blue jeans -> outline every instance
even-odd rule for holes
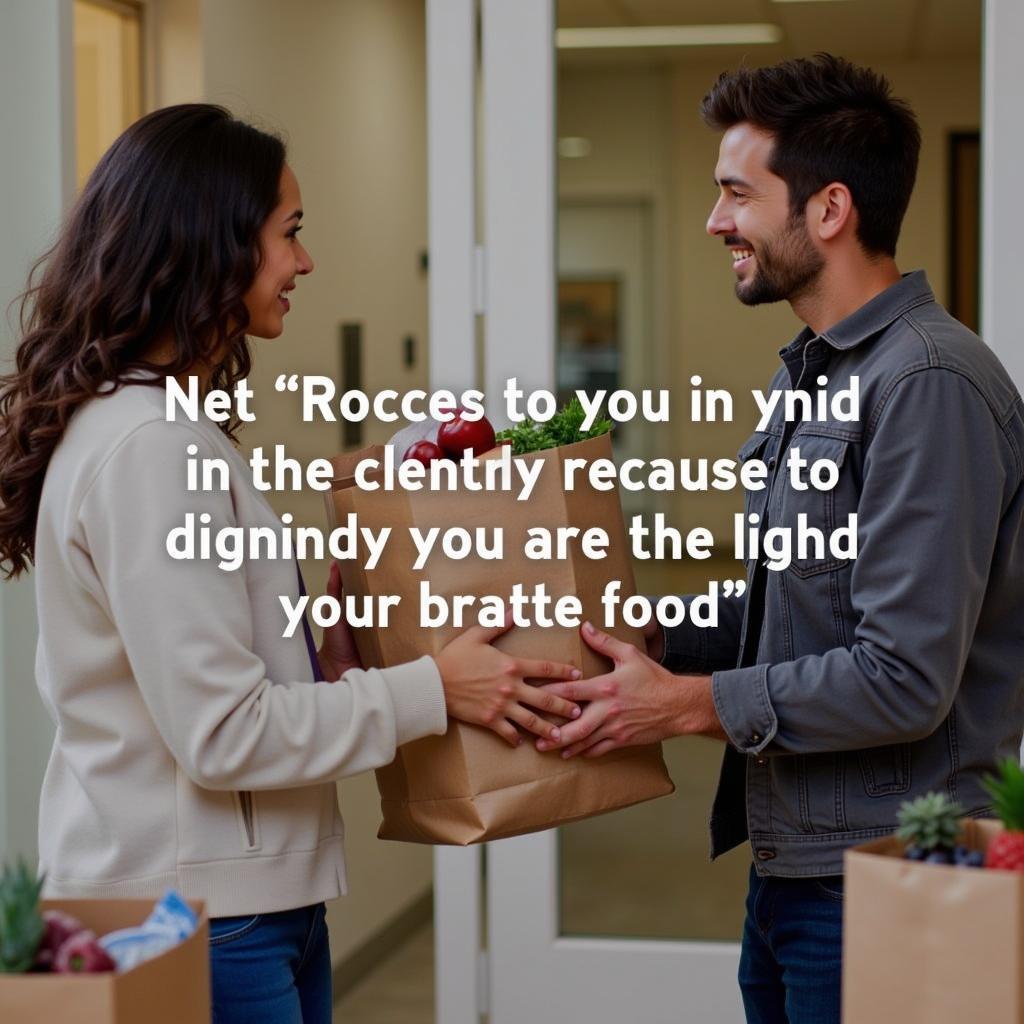
[[[830,876],[813,879],[758,877],[752,867],[741,951],[739,979],[748,1024],[839,1024],[842,940],[843,876]]]
[[[212,1001],[212,1024],[332,1024],[332,988],[331,965],[324,904],[320,904],[276,913],[210,919],[210,950]]]

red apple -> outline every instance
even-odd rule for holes
[[[445,453],[437,444],[428,440],[420,440],[411,445],[406,451],[403,457],[403,462],[411,460],[418,461],[425,465],[437,459],[445,459]]]
[[[52,970],[57,951],[68,939],[84,930],[82,923],[72,916],[62,911],[50,909],[42,912],[45,929],[35,960],[35,966],[45,970]]]
[[[116,964],[106,951],[100,946],[94,933],[88,930],[83,930],[73,935],[62,944],[56,955],[54,963],[54,971],[58,973],[94,973],[116,970]]]
[[[459,459],[467,451],[479,456],[495,447],[495,430],[485,417],[475,420],[464,419],[467,410],[459,409],[452,420],[441,425],[438,431],[438,443],[445,453],[455,459]]]

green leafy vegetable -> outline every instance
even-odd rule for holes
[[[574,397],[566,406],[545,423],[538,423],[528,418],[510,428],[497,433],[496,441],[511,440],[514,454],[521,454],[563,446],[608,433],[612,427],[612,423],[608,418],[597,420],[589,430],[582,430],[586,414],[578,398]]]

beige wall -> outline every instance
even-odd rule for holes
[[[201,26],[201,0],[160,0],[146,8],[145,15],[152,19],[151,36],[153,44],[152,63],[148,79],[153,83],[154,97],[150,107],[155,108],[179,103],[200,101],[203,97],[202,48],[200,44]]]
[[[764,387],[778,363],[777,352],[801,326],[785,304],[747,308],[735,300],[728,257],[721,244],[705,235],[704,225],[716,194],[712,179],[719,137],[702,126],[697,112],[699,101],[723,66],[706,60],[656,70],[641,68],[562,71],[559,80],[559,135],[584,135],[594,142],[590,157],[559,161],[560,192],[567,197],[648,193],[665,224],[665,285],[655,291],[662,326],[656,341],[666,352],[666,371],[673,388],[673,423],[651,455],[733,455],[748,434],[754,405],[740,400],[751,388]],[[923,142],[918,182],[904,226],[897,258],[904,271],[924,266],[941,301],[946,294],[946,138],[949,130],[978,128],[980,113],[980,62],[944,61],[891,64],[863,59],[890,77],[897,93],[909,99],[921,120]],[[709,525],[730,545],[730,517],[741,501],[740,494],[680,496],[670,516],[680,526]],[[701,374],[706,386],[726,388],[737,397],[735,421],[730,424],[688,424],[685,417],[690,375]]]
[[[426,278],[418,268],[418,253],[426,244],[425,32],[423,0],[305,0],[300,4],[283,4],[276,0],[203,0],[201,11],[203,97],[284,135],[302,191],[305,216],[302,238],[317,264],[313,275],[298,282],[284,336],[274,341],[255,341],[254,406],[258,420],[244,434],[245,446],[286,444],[290,453],[304,459],[336,453],[341,447],[341,425],[302,424],[296,398],[273,392],[272,383],[279,373],[318,373],[340,378],[339,323],[358,320],[364,326],[364,385],[370,392],[390,385],[400,390],[426,385]],[[341,806],[346,820],[351,894],[329,907],[333,957],[337,962],[430,888],[432,864],[430,848],[376,840],[379,804],[372,775],[340,783]],[[292,511],[297,523],[323,524],[322,496],[314,494],[272,496],[278,512]],[[406,333],[416,336],[421,361],[409,370],[401,364],[401,342]],[[302,566],[311,593],[323,592],[327,564]],[[187,76],[174,79],[165,65],[163,79],[180,99],[190,86]],[[190,4],[175,0],[181,7],[178,25],[188,24]],[[367,441],[381,439],[381,431],[370,427]]]
[[[16,299],[24,290],[29,267],[50,244],[74,190],[74,158],[71,5],[63,0],[26,0],[3,6],[0,34],[0,136],[10,142],[0,163],[0,191],[6,198],[0,209],[0,364],[7,372],[19,340]],[[33,681],[37,627],[32,573],[16,581],[0,581],[0,864],[22,855],[32,863],[36,859],[39,792],[55,731]]]

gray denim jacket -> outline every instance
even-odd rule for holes
[[[827,533],[857,513],[858,558],[806,557],[777,572],[748,561],[746,595],[720,602],[718,627],[703,630],[686,623],[667,630],[664,664],[675,672],[712,673],[715,705],[728,739],[711,819],[712,858],[750,838],[759,875],[809,876],[841,873],[844,848],[893,831],[900,802],[931,790],[945,792],[974,816],[990,813],[980,778],[1000,759],[1018,754],[1024,723],[1024,441],[1021,397],[993,352],[937,303],[922,271],[910,274],[819,337],[807,328],[781,353],[783,364],[770,386],[816,390],[824,373],[830,395],[859,376],[860,420],[784,423],[781,407],[768,427],[745,442],[739,456],[768,462],[770,487],[746,493],[746,509],[771,525],[796,527],[799,514]],[[792,488],[784,465],[793,447],[809,462],[825,457],[839,465],[839,481],[831,491]],[[758,592],[763,593],[763,629],[747,628]]]

